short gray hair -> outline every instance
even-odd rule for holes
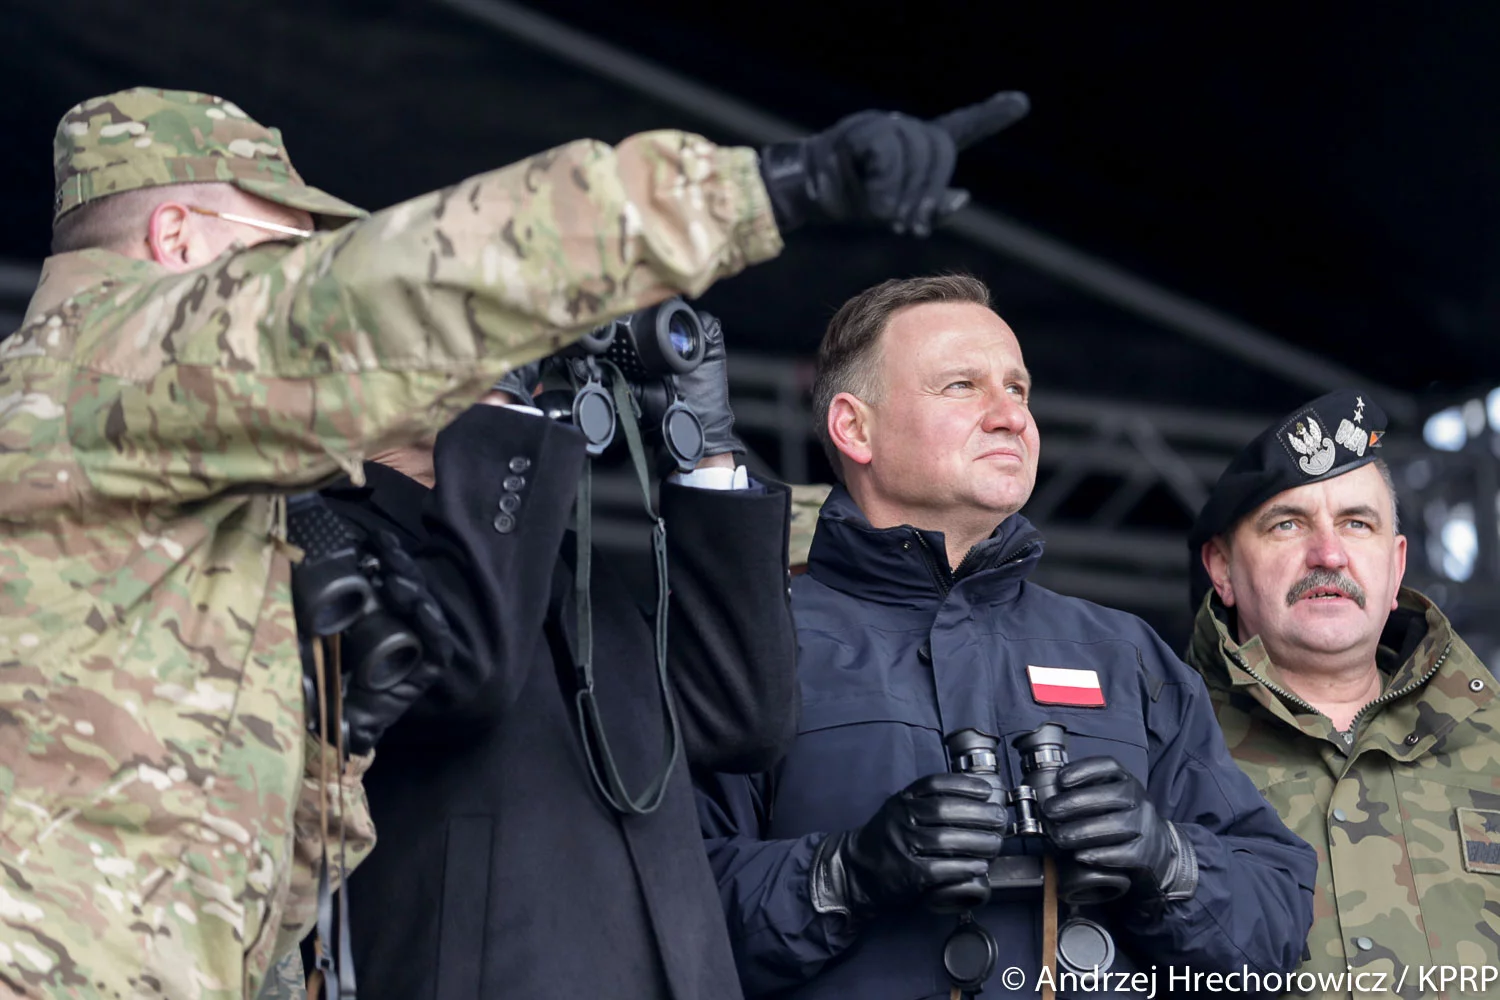
[[[51,252],[57,254],[94,248],[123,251],[137,240],[145,241],[147,219],[156,206],[168,201],[182,200],[213,208],[221,206],[232,186],[224,182],[206,181],[144,187],[112,194],[86,203],[64,214],[54,225]]]
[[[879,376],[880,338],[895,311],[918,304],[965,302],[992,308],[991,292],[982,280],[966,274],[948,274],[888,280],[861,292],[845,302],[831,320],[819,347],[813,391],[814,428],[837,477],[842,480],[841,457],[829,434],[827,424],[832,400],[845,391],[868,403],[877,402],[882,388]]]

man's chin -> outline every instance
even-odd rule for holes
[[[1030,484],[1011,479],[980,491],[972,498],[975,507],[995,514],[998,520],[1020,511],[1029,499],[1032,491]]]
[[[1378,632],[1371,636],[1372,623],[1357,606],[1350,602],[1352,613],[1326,618],[1320,621],[1303,621],[1298,623],[1294,636],[1296,646],[1314,655],[1333,656],[1345,653],[1378,639]]]

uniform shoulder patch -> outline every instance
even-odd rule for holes
[[[1500,810],[1490,810],[1458,807],[1456,813],[1465,869],[1471,872],[1496,875],[1500,875]]]

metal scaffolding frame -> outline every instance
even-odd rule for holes
[[[1144,613],[1185,611],[1187,555],[1182,534],[1230,456],[1264,426],[1267,417],[1114,402],[1095,398],[1047,393],[1036,396],[1032,409],[1043,433],[1038,486],[1024,512],[1045,532],[1049,551],[1036,579],[1059,590]],[[1419,414],[1415,400],[1273,336],[984,208],[972,205],[950,221],[948,231],[1080,292],[1316,392],[1355,385],[1377,394],[1392,417],[1410,426]],[[508,0],[435,0],[439,4],[588,72],[627,87],[753,143],[781,141],[806,134],[803,128]],[[750,460],[754,471],[792,482],[808,482],[815,448],[808,402],[811,368],[808,360],[757,356],[736,350],[729,374],[738,427],[763,450]],[[599,506],[598,538],[603,545],[635,550],[642,542],[634,483],[624,476],[601,469],[595,493]],[[0,328],[14,329],[37,278],[37,269],[18,262],[0,262]],[[1162,510],[1176,504],[1177,524],[1162,524]]]
[[[1267,417],[1118,402],[1058,393],[1039,393],[1031,409],[1042,432],[1038,487],[1023,512],[1043,531],[1048,553],[1035,579],[1062,592],[1160,617],[1186,611],[1187,557],[1183,534],[1231,455],[1265,426]],[[809,393],[812,366],[805,360],[736,352],[728,374],[737,430],[760,449],[746,460],[754,471],[792,482],[807,482],[808,456],[817,450]],[[596,536],[603,546],[629,551],[642,545],[646,534],[633,480],[622,473],[603,470],[596,479],[595,498],[601,509]],[[1176,504],[1177,526],[1161,526],[1163,497]]]
[[[1321,392],[1352,386],[1374,393],[1392,417],[1409,423],[1418,411],[1413,397],[1341,367],[1322,356],[1301,350],[1267,332],[1151,282],[991,210],[971,205],[947,223],[945,230],[1057,280],[1081,292],[1235,358],[1240,363],[1270,371],[1281,378]],[[695,80],[509,0],[435,0],[440,4],[536,49],[721,128],[726,133],[760,145],[805,136],[808,130]]]

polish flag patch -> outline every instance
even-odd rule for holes
[[[1055,667],[1028,665],[1027,669],[1034,701],[1039,704],[1091,708],[1104,708],[1106,703],[1097,672],[1092,669]]]

